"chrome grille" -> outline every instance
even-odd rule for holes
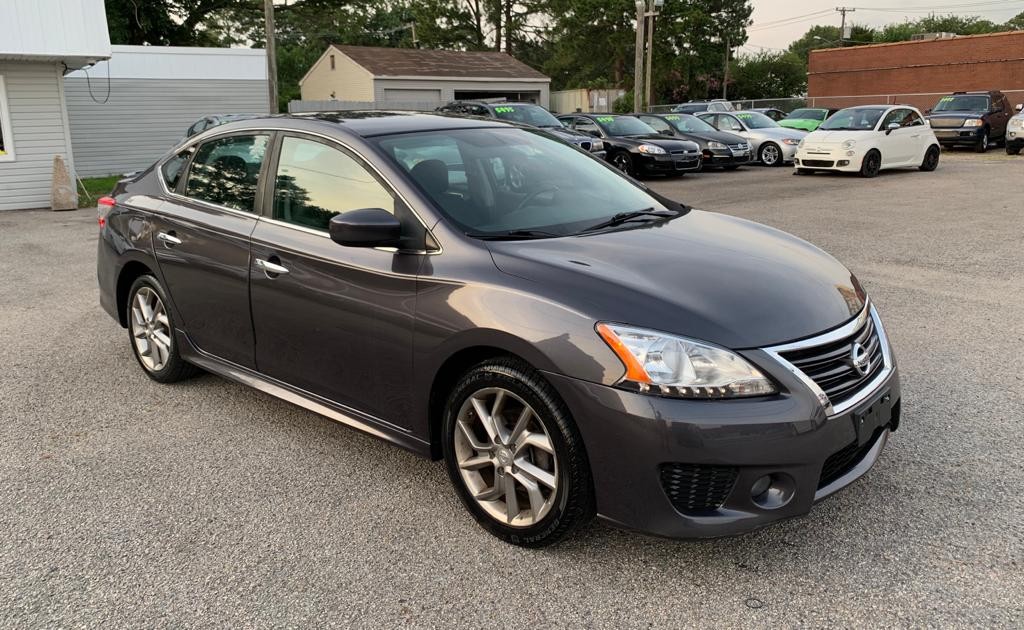
[[[745,143],[737,143],[739,144],[734,144],[728,145],[730,149],[740,151],[748,149],[750,147]]]
[[[964,122],[964,118],[954,117],[935,117],[929,119],[930,126],[934,128],[958,128],[963,126]]]
[[[863,322],[851,335],[829,343],[780,352],[780,356],[813,381],[827,396],[833,407],[854,397],[862,387],[869,383],[885,369],[882,344],[872,317],[866,317]],[[853,352],[854,344],[859,344],[869,358],[868,369],[864,374],[853,365]]]
[[[689,150],[684,149],[680,150],[675,150],[669,151],[673,155],[695,155],[699,152],[696,150]]]

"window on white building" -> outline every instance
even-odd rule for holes
[[[4,76],[0,75],[0,161],[12,161],[14,158],[14,151],[12,134],[10,126],[10,120]]]

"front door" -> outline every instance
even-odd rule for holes
[[[180,320],[192,343],[202,351],[245,367],[254,367],[254,343],[249,310],[249,280],[250,236],[259,220],[256,213],[258,189],[270,135],[247,133],[214,138],[199,145],[187,170],[168,184],[173,190],[154,220],[153,246],[161,275]]]
[[[332,402],[355,409],[400,426],[409,415],[412,373],[412,340],[418,270],[425,255],[370,248],[343,247],[328,238],[329,219],[338,213],[361,208],[383,208],[397,214],[409,235],[422,227],[390,190],[355,155],[337,145],[308,136],[285,135],[279,139],[272,191],[266,205],[273,219],[259,222],[252,236],[251,296],[257,367],[261,373]]]
[[[882,154],[882,164],[887,167],[906,164],[910,160],[918,153],[919,141],[915,140],[914,136],[920,137],[921,130],[903,125],[908,124],[908,117],[912,114],[912,110],[901,108],[891,110],[886,114],[880,124],[879,133],[882,134],[879,140],[879,148]],[[901,126],[897,129],[889,130],[889,124],[897,124]]]

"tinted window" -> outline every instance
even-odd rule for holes
[[[608,167],[560,141],[523,129],[465,129],[403,134],[374,139],[382,151],[393,159],[453,223],[468,233],[497,235],[512,230],[541,230],[555,234],[569,234],[600,222],[619,212],[663,207],[658,201],[625,178],[617,175]],[[453,185],[447,164],[437,157],[413,162],[403,155],[446,155],[453,148],[460,156],[458,161],[468,179],[465,185]]]
[[[366,208],[381,208],[394,213],[394,199],[386,189],[353,157],[336,148],[315,141],[285,136],[282,143],[276,176],[273,204],[275,219],[311,228],[327,231],[330,219],[337,214],[352,210]]]
[[[168,189],[172,191],[176,190],[185,166],[192,152],[191,148],[167,160],[161,167],[161,173]]]
[[[645,116],[640,119],[659,132],[668,132],[671,136],[671,128],[669,124],[660,118]]]
[[[988,96],[984,95],[955,95],[942,97],[932,111],[935,112],[954,111],[988,112],[990,105],[990,101]]]
[[[590,119],[582,118],[577,118],[575,125],[576,130],[599,138],[601,135],[600,129],[598,125]]]
[[[597,115],[594,119],[603,129],[606,133],[612,136],[634,136],[656,134],[655,130],[645,123],[635,117],[627,116]]]
[[[185,194],[192,198],[248,212],[254,212],[255,201],[259,175],[265,154],[269,135],[246,135],[221,138],[203,143],[198,149],[189,171]]]
[[[756,112],[742,112],[734,114],[738,118],[750,129],[774,128],[779,126],[778,123],[763,114]]]
[[[711,124],[693,115],[678,114],[676,115],[667,115],[663,118],[681,132],[688,133],[713,132],[715,129]]]
[[[518,105],[497,105],[493,108],[496,116],[500,119],[512,121],[531,125],[539,127],[550,127],[559,126],[558,120],[549,112],[543,108],[537,105]]]

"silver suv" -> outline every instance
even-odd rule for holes
[[[1017,104],[1016,109],[1017,113],[1008,121],[1005,144],[1006,153],[1009,155],[1018,155],[1024,147],[1024,111],[1022,111],[1022,104]]]

